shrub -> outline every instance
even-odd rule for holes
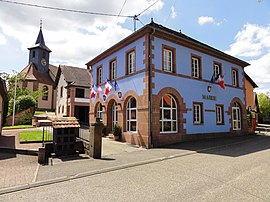
[[[122,133],[122,129],[120,125],[116,124],[115,125],[113,129],[113,134],[114,136],[118,136],[121,137]]]
[[[19,112],[25,110],[29,108],[34,107],[36,106],[36,102],[34,98],[30,95],[25,95],[18,97],[18,98],[16,102],[16,112]]]
[[[26,113],[20,120],[19,124],[22,125],[28,125],[32,124],[32,114],[30,113]]]
[[[106,125],[102,123],[102,132],[103,136],[107,136],[107,126]]]

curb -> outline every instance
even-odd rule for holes
[[[38,151],[36,150],[28,150],[22,149],[4,148],[0,148],[0,152],[10,153],[14,154],[18,154],[29,155],[38,156]]]
[[[162,161],[184,156],[195,154],[198,152],[194,151],[190,151],[192,152],[188,152],[173,156],[156,158],[138,162],[128,164],[124,164],[119,166],[115,166],[107,168],[80,173],[76,174],[77,175],[65,176],[41,181],[29,183],[27,184],[10,187],[0,189],[0,195],[24,190],[33,188],[52,184],[57,183],[68,181],[80,178],[92,176],[105,173],[124,169],[148,164]]]
[[[84,172],[69,176],[65,176],[52,179],[29,183],[27,184],[14,186],[12,187],[8,187],[0,189],[0,195],[24,190],[33,188],[52,184],[57,183],[64,182],[80,178],[92,176],[96,175],[110,172],[139,166],[163,161],[172,159],[186,156],[200,153],[206,151],[221,148],[239,144],[250,141],[250,139],[246,140],[245,140],[228,144],[225,145],[215,146],[195,151],[190,151],[169,156],[150,159],[148,160],[142,161],[116,166],[90,171]]]

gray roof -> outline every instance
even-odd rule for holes
[[[61,70],[64,76],[65,81],[70,85],[85,87],[90,87],[90,85],[91,79],[90,74],[87,69],[76,67],[68,66],[64,65],[60,65]]]
[[[49,74],[52,80],[55,82],[56,80],[57,75],[58,71],[58,67],[53,65],[49,64]]]

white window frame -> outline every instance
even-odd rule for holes
[[[118,107],[116,102],[114,102],[112,106],[112,127],[113,129],[115,125],[118,124]]]
[[[233,107],[232,108],[232,118],[233,130],[241,130],[241,111],[240,107],[238,103],[234,103]]]
[[[238,75],[237,70],[233,69],[232,72],[232,85],[236,87],[238,86]]]
[[[200,59],[196,57],[192,57],[192,77],[196,78],[200,78]]]
[[[97,85],[101,84],[102,82],[102,67],[98,67],[97,72]]]
[[[167,94],[163,96],[160,103],[160,114],[161,112],[160,119],[160,133],[174,133],[178,131],[177,114],[177,104],[175,100],[172,95]],[[164,96],[170,96],[171,106],[169,107],[164,106]],[[170,126],[171,130],[169,131],[164,131],[165,127],[164,123],[166,122],[170,122],[171,125]],[[165,110],[171,111],[170,112],[170,118],[165,118]],[[173,111],[175,114],[175,120],[173,117]],[[173,124],[175,124],[175,130],[173,130]],[[174,105],[175,107],[172,106]]]
[[[224,123],[223,116],[223,106],[220,105],[216,105],[216,123],[220,125]]]
[[[165,48],[163,50],[163,60],[164,64],[162,65],[164,65],[163,70],[167,72],[172,72],[173,70],[173,51]]]
[[[128,61],[128,74],[134,73],[135,71],[135,51],[131,51],[133,52],[128,53],[128,59],[127,57]]]
[[[193,106],[193,123],[196,124],[202,124],[202,104],[196,103],[194,103]]]
[[[216,78],[219,74],[221,74],[221,66],[218,64],[214,64],[214,74]]]
[[[127,104],[126,113],[126,131],[129,132],[136,132],[137,130],[137,103],[136,99],[133,97],[131,97],[128,102]],[[136,123],[136,130],[132,130],[131,123],[134,122]],[[135,107],[131,107],[131,103],[132,99],[134,99],[136,103],[136,106]],[[135,118],[132,118],[132,112],[135,112]]]
[[[116,60],[113,60],[110,64],[110,72],[111,78],[109,79],[113,80],[116,79],[116,67],[117,69],[116,64],[117,66]]]
[[[100,102],[97,107],[97,113],[96,117],[99,118],[101,119],[99,120],[102,120],[102,116],[103,112],[102,109],[102,105]]]

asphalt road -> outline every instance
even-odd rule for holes
[[[252,138],[244,142],[208,150],[202,152],[138,166],[109,172],[53,184],[1,195],[0,201],[103,201],[207,201],[270,201],[270,136],[261,136],[263,137]]]

